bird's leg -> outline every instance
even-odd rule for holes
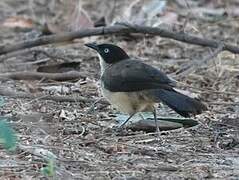
[[[121,125],[114,128],[112,129],[119,135],[123,135],[121,136],[125,135],[124,128],[125,124],[137,113],[133,113],[135,114],[131,114]]]
[[[123,128],[126,123],[137,113],[134,113],[130,115],[120,126],[120,128]]]
[[[159,126],[157,122],[156,108],[154,106],[153,109],[153,113],[155,122],[156,130],[157,134],[158,132],[158,136],[160,139],[160,131]]]

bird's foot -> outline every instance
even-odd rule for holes
[[[157,126],[156,128],[156,132],[155,133],[156,137],[156,141],[161,144],[161,145],[165,143],[165,141],[163,137],[162,139],[161,132]]]
[[[114,133],[118,136],[122,136],[127,135],[127,131],[125,127],[123,126],[119,126],[117,125],[112,128],[112,129]]]

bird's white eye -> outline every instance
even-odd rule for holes
[[[104,50],[105,53],[108,53],[109,51],[108,47],[107,49],[106,47]]]

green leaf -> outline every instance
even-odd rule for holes
[[[198,122],[195,120],[190,118],[174,117],[162,117],[160,116],[156,118],[161,121],[167,121],[177,123],[179,123],[183,125],[183,127],[190,127],[198,125]],[[147,120],[154,120],[154,117],[152,112],[140,112],[142,113],[138,113],[131,118],[130,122],[136,122],[142,120],[142,119]],[[116,119],[119,123],[123,123],[129,116],[125,114],[118,113],[117,115],[116,113]]]
[[[15,150],[17,141],[17,139],[15,131],[14,131],[6,120],[7,119],[1,119],[0,122],[0,144],[2,144],[4,148],[11,151],[11,150]]]
[[[49,159],[47,166],[42,168],[41,171],[44,175],[50,177],[54,177],[55,175],[55,164],[54,159]]]
[[[142,112],[140,116],[140,113],[135,114],[130,120],[130,122],[137,122],[141,120],[143,119],[141,118],[147,119],[152,117],[153,119],[153,114],[151,112],[147,113],[148,112],[143,112],[143,114]],[[117,113],[116,116],[116,122],[117,120],[120,124],[124,122],[129,116],[129,115],[121,113]]]
[[[187,118],[175,117],[159,117],[158,119],[162,121],[166,121],[178,123],[183,124],[183,126],[187,128],[188,127],[190,127],[195,126],[199,124],[198,121],[195,120],[191,118]]]

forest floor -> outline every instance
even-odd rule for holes
[[[40,47],[10,56],[4,55],[0,57],[0,92],[6,91],[18,94],[24,93],[32,96],[32,98],[16,98],[4,96],[4,104],[1,108],[1,116],[6,117],[17,134],[19,145],[15,151],[9,152],[0,147],[0,179],[46,179],[41,169],[49,165],[49,156],[54,156],[54,173],[55,179],[179,179],[239,179],[239,66],[238,55],[228,52],[221,52],[216,56],[206,61],[201,61],[215,50],[205,47],[197,46],[157,36],[139,35],[128,36],[101,36],[78,39],[72,42],[53,44]],[[132,56],[140,58],[145,62],[159,68],[179,82],[179,88],[198,94],[209,110],[194,118],[200,123],[194,127],[163,131],[161,136],[163,143],[157,142],[155,133],[128,130],[122,135],[115,133],[111,128],[117,124],[115,112],[118,112],[108,104],[100,101],[92,108],[92,103],[102,97],[99,88],[100,67],[97,55],[82,44],[95,41],[115,43],[125,50]],[[215,0],[198,2],[194,1],[188,1],[190,7],[180,5],[181,0],[166,4],[167,10],[163,17],[175,25],[176,31],[183,27],[185,33],[197,35],[206,38],[236,44],[239,37],[238,9],[239,5],[236,0],[229,3]],[[13,23],[7,18],[11,17],[18,23],[25,23],[25,17],[40,24],[47,18],[51,19],[53,25],[49,27],[57,32],[60,28],[56,22],[67,22],[62,14],[64,7],[61,1],[45,1],[5,0],[0,2],[0,45],[11,44],[37,37],[40,30],[30,23],[31,28],[27,29],[11,27]],[[52,68],[51,65],[66,63],[75,62],[77,66],[69,65],[69,69],[77,69],[79,77],[73,80],[60,81],[31,77],[25,78],[21,75],[3,77],[16,72],[38,72],[61,73],[69,70],[65,67]],[[97,19],[96,12],[97,8],[104,7],[113,1],[95,1],[99,5],[85,6],[85,10],[93,19]],[[45,99],[50,96],[69,96],[75,98],[75,102]],[[180,117],[170,110],[165,114],[159,107],[158,116]],[[123,6],[126,1],[114,1]],[[190,65],[189,70],[183,70],[186,65]]]

